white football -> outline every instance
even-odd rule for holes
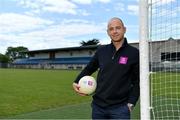
[[[79,80],[78,85],[80,86],[79,90],[80,92],[85,94],[90,95],[93,93],[94,93],[95,90],[97,85],[96,80],[95,81],[94,77],[90,76],[85,76],[83,77]]]

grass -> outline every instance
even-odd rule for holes
[[[56,119],[60,118],[71,119],[80,119],[78,118],[90,119],[91,113],[91,109],[90,105],[91,97],[82,97],[78,95],[73,91],[72,87],[72,83],[80,71],[55,70],[46,70],[24,69],[0,69],[0,108],[0,119],[13,118],[17,118],[34,119],[32,118],[41,119]],[[139,117],[139,102],[138,104],[133,112],[132,117],[138,119]]]
[[[76,119],[80,119],[78,118],[85,119],[90,119],[91,117],[91,113],[90,115],[91,111],[90,102],[85,102],[87,103],[83,103],[71,105],[67,105],[62,107],[51,109],[43,110],[35,112],[27,113],[28,114],[23,114],[11,117],[14,119],[24,119],[22,118],[31,119],[43,119],[41,118],[50,119],[73,119],[71,118]]]
[[[79,72],[80,71],[73,71],[49,70],[37,70],[17,69],[0,69],[0,92],[1,90],[0,99],[0,118],[6,118],[6,117],[19,114],[47,109],[54,108],[62,106],[75,104],[83,102],[90,101],[91,97],[81,97],[75,94],[75,93],[72,89],[72,83],[75,78]]]
[[[25,119],[23,118],[30,119],[43,119],[41,118],[50,119],[60,119],[58,118],[63,119],[91,119],[91,111],[90,102],[85,102],[87,103],[82,103],[71,105],[69,105],[53,109],[49,109],[35,112],[24,114],[18,115],[11,117],[14,119]],[[138,103],[134,110],[133,109],[132,118],[134,119],[138,119],[140,118],[139,113],[139,101]]]
[[[0,119],[13,118],[22,119],[60,119],[80,119],[78,118],[86,119],[90,119],[91,113],[91,109],[90,105],[91,97],[82,97],[78,95],[74,92],[72,88],[72,84],[74,80],[80,71],[76,71],[58,70],[47,70],[25,69],[0,69]],[[151,75],[152,89],[153,93],[153,106],[155,106],[153,109],[155,119],[156,118],[161,119],[160,116],[168,119],[174,118],[178,120],[180,115],[179,111],[180,107],[179,105],[180,101],[180,74],[174,73],[164,73],[156,73]],[[139,102],[138,102],[132,114],[132,119],[139,119],[140,115]],[[174,102],[174,105],[170,104]]]
[[[153,83],[152,90],[153,97],[152,98],[152,103],[154,115],[153,117],[159,119],[180,119],[180,114],[179,109],[180,111],[180,104],[179,106],[180,100],[180,73],[160,72],[155,73],[157,74],[152,74],[151,77],[151,82]]]

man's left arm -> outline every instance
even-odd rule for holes
[[[132,107],[133,108],[136,104],[136,103],[138,100],[140,93],[140,88],[139,84],[140,78],[139,74],[139,54],[137,54],[138,56],[135,58],[137,58],[135,63],[132,67],[132,73],[133,71],[132,76],[132,83],[131,90],[129,96],[128,103],[128,107]]]

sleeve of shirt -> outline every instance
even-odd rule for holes
[[[95,72],[98,68],[99,66],[98,57],[98,53],[97,50],[95,54],[87,65],[77,77],[74,82],[77,83],[79,82],[80,78],[84,77],[82,76],[90,75]]]
[[[140,88],[139,83],[140,79],[139,74],[139,53],[136,55],[138,55],[136,61],[137,62],[133,65],[132,72],[133,72],[132,77],[133,78],[132,81],[132,86],[129,96],[128,103],[130,103],[134,105],[135,105],[138,100],[140,93]]]

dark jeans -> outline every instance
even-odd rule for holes
[[[127,119],[125,120],[130,119],[130,112],[127,105],[128,104],[116,105],[108,107],[101,107],[94,103],[92,103],[92,118],[93,120],[98,119]]]

